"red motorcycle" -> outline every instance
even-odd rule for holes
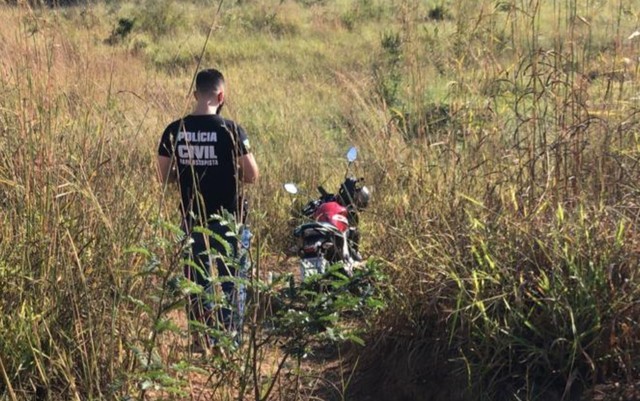
[[[363,185],[364,178],[358,179],[349,175],[350,168],[357,157],[357,149],[353,146],[347,154],[348,166],[344,181],[341,185],[337,194],[328,193],[322,186],[318,187],[320,197],[310,201],[301,209],[302,215],[310,221],[297,226],[292,233],[298,242],[295,251],[300,258],[301,279],[313,274],[324,274],[329,266],[338,263],[342,263],[342,268],[347,275],[351,275],[356,264],[362,260],[359,250],[359,233],[358,228],[359,212],[368,206],[370,195],[368,188]],[[292,194],[298,194],[298,187],[291,182],[284,185],[286,191]]]

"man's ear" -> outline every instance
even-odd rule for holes
[[[219,93],[218,91],[217,98],[218,104],[220,104],[224,103],[225,95],[224,97],[224,92],[222,89]]]

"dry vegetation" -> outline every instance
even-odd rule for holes
[[[583,1],[242,0],[218,1],[139,0],[134,2],[114,1],[56,9],[0,6],[0,286],[0,399],[70,399],[197,398],[203,386],[217,399],[339,399],[435,400],[522,400],[599,399],[598,384],[621,383],[606,390],[611,399],[629,399],[640,368],[639,298],[640,134],[639,38],[632,37],[639,20],[640,1],[587,0]],[[291,180],[306,188],[337,185],[342,171],[341,156],[351,143],[359,148],[358,174],[366,177],[375,194],[371,209],[362,217],[365,253],[379,260],[390,286],[386,311],[370,317],[364,349],[355,346],[351,367],[337,376],[333,393],[310,391],[313,374],[294,363],[284,363],[282,375],[275,370],[285,351],[269,342],[261,349],[250,340],[231,365],[219,358],[206,363],[188,358],[180,349],[182,336],[158,329],[176,315],[160,314],[176,257],[175,234],[167,222],[176,221],[176,196],[155,184],[154,159],[157,138],[166,123],[189,109],[189,82],[199,66],[218,65],[228,76],[230,97],[226,113],[247,128],[264,175],[253,190],[254,259],[261,270],[286,270],[282,255],[287,243],[291,200],[281,187]],[[264,361],[264,365],[242,365],[245,353]]]

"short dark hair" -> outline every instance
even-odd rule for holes
[[[210,68],[212,69],[206,69],[199,72],[196,77],[195,87],[197,92],[203,93],[212,92],[218,90],[224,83],[224,77],[222,73],[216,69]]]

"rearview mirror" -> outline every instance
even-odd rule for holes
[[[298,193],[298,189],[296,185],[293,183],[285,183],[284,185],[284,189],[289,193],[294,195]]]
[[[354,162],[357,158],[357,148],[355,147],[351,147],[347,153],[347,159],[350,163]]]

